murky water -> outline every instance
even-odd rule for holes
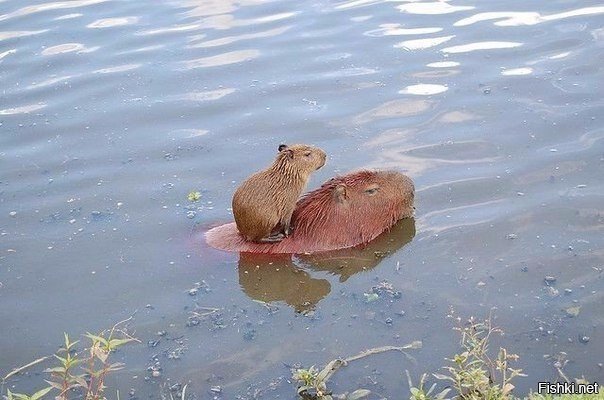
[[[507,332],[498,343],[521,355],[518,365],[530,376],[516,381],[518,394],[534,390],[538,381],[559,379],[552,357],[565,353],[564,374],[604,382],[604,271],[604,7],[600,1],[387,1],[313,2],[200,0],[138,1],[73,0],[69,1],[0,0],[0,352],[1,373],[56,350],[64,330],[73,335],[103,329],[133,314],[132,327],[143,344],[126,348],[116,356],[128,366],[110,384],[123,394],[134,388],[136,397],[159,397],[161,384],[189,383],[188,392],[200,398],[251,398],[257,389],[263,398],[295,398],[286,364],[322,365],[334,357],[351,355],[369,347],[423,341],[424,349],[411,351],[414,361],[395,353],[365,358],[334,376],[334,389],[344,391],[363,386],[386,398],[406,398],[405,368],[414,376],[438,370],[459,345],[448,315],[451,305],[459,315],[484,317],[494,308],[495,322]],[[260,259],[218,252],[203,246],[202,233],[209,226],[230,221],[230,199],[238,182],[271,161],[279,143],[316,143],[329,154],[328,164],[312,177],[311,188],[336,174],[365,167],[398,168],[414,178],[418,190],[416,220],[405,221],[367,248],[327,257],[308,256]],[[385,280],[400,294],[368,302],[365,294]],[[37,376],[17,383],[16,389],[28,390],[42,384]],[[191,189],[202,192],[202,201],[191,205],[186,198]],[[148,366],[161,365],[160,377],[152,377]],[[579,306],[580,314],[571,318],[564,309]],[[210,393],[211,386],[221,386],[221,394]],[[545,276],[557,279],[546,286]]]

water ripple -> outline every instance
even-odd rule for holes
[[[63,1],[39,4],[38,5],[26,6],[8,14],[0,15],[0,21],[6,20],[12,18],[23,16],[45,11],[61,9],[65,9],[82,7],[102,3],[108,0],[70,0],[68,1]]]
[[[421,50],[429,48],[434,47],[447,42],[456,36],[454,35],[438,37],[422,39],[418,39],[403,41],[393,46],[396,48],[402,48],[406,50]]]
[[[239,50],[220,54],[213,56],[204,57],[192,60],[183,61],[176,64],[182,69],[190,69],[211,67],[220,66],[238,63],[250,60],[256,58],[260,55],[260,51],[253,49],[247,50]]]
[[[458,66],[461,64],[459,62],[449,61],[443,61],[441,62],[435,62],[427,64],[425,65],[432,68],[446,68]]]
[[[502,49],[513,48],[518,47],[524,44],[517,42],[491,41],[487,41],[485,42],[478,42],[444,48],[441,52],[448,53],[464,53],[476,51],[481,50]]]
[[[29,31],[8,31],[0,32],[0,41],[16,38],[24,37],[26,36],[37,35],[48,31],[48,29],[43,29],[45,30]]]
[[[120,26],[131,25],[137,23],[140,18],[131,16],[129,17],[109,18],[99,19],[85,26],[91,28],[104,28]]]
[[[524,67],[520,68],[506,69],[502,70],[501,74],[505,76],[512,76],[529,75],[533,73],[533,69],[529,67]]]
[[[221,89],[199,92],[193,92],[185,93],[181,95],[175,95],[168,98],[170,100],[185,100],[190,101],[201,102],[217,100],[237,91],[235,88],[225,88]]]
[[[418,84],[414,85],[408,86],[400,91],[399,90],[399,94],[424,95],[432,95],[442,93],[448,90],[448,86],[437,84]]]
[[[428,34],[440,32],[444,29],[440,27],[407,28],[401,28],[399,24],[382,24],[379,29],[370,30],[364,33],[365,35],[373,37],[390,36],[418,35]]]
[[[495,22],[494,25],[501,26],[510,26],[533,25],[545,22],[580,16],[594,15],[604,13],[604,6],[596,6],[594,7],[587,7],[578,9],[544,16],[537,12],[487,12],[479,13],[470,17],[455,22],[453,26],[466,26],[483,21],[497,19],[503,20]]]
[[[47,106],[43,103],[38,103],[40,104],[33,104],[24,106],[16,107],[0,110],[0,115],[6,115],[23,114],[28,113],[39,110]]]
[[[474,6],[454,6],[448,3],[444,2],[414,2],[412,3],[404,4],[397,7],[400,11],[412,14],[421,14],[430,15],[447,14],[462,11],[471,10],[475,8]]]
[[[89,48],[84,45],[80,43],[65,43],[58,45],[49,47],[43,50],[41,54],[46,56],[50,55],[54,55],[73,52],[80,53],[87,53],[95,51],[100,47],[91,47]]]

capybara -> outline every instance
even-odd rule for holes
[[[300,144],[289,146],[283,144],[278,147],[279,152],[274,162],[270,167],[251,176],[238,187],[233,196],[232,207],[237,228],[245,240],[264,243],[279,242],[290,234],[290,222],[296,203],[306,186],[311,173],[325,165],[326,155],[324,151],[316,147]]]
[[[206,234],[206,240],[209,245],[219,250],[259,253],[308,253],[341,249],[368,243],[401,219],[413,216],[414,186],[410,178],[397,171],[371,171],[365,170],[334,178],[326,182],[319,188],[306,194],[297,203],[292,217],[293,233],[278,243],[257,243],[246,241],[245,237],[238,232],[235,223],[226,224],[209,230]]]

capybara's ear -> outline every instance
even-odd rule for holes
[[[279,153],[280,152],[288,148],[289,147],[285,144],[280,144],[278,148]]]
[[[342,203],[347,199],[346,185],[342,184],[338,184],[333,190],[333,195],[337,202]]]

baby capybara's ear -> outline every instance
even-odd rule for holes
[[[279,153],[280,152],[288,148],[289,147],[285,144],[280,144],[278,148]]]
[[[342,203],[347,200],[347,196],[346,185],[342,184],[338,184],[333,190],[333,194],[334,198],[338,203]]]

